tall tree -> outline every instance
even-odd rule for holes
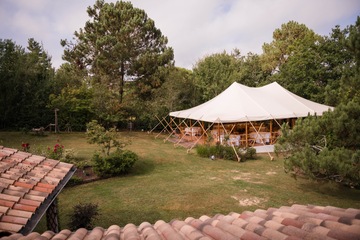
[[[10,40],[0,41],[0,106],[0,112],[2,113],[0,117],[0,128],[29,128],[49,124],[53,116],[46,107],[50,91],[49,87],[54,75],[54,70],[51,66],[51,59],[41,45],[33,39],[29,39],[28,44],[28,51],[27,51]]]
[[[196,87],[201,97],[201,101],[207,101],[221,93],[225,89],[229,86],[239,78],[239,72],[241,64],[243,60],[239,52],[236,48],[230,55],[225,51],[221,53],[218,53],[207,56],[202,59],[198,61],[193,69]]]
[[[9,128],[11,124],[16,122],[16,117],[14,114],[18,109],[17,101],[19,98],[18,93],[20,88],[22,88],[21,66],[21,62],[25,62],[25,53],[24,49],[20,46],[16,45],[13,41],[9,40],[0,40],[0,105],[0,128]]]
[[[355,102],[360,103],[360,55],[360,16],[358,16],[355,25],[351,25],[349,28],[349,33],[348,37],[345,41],[346,49],[352,54],[353,58],[351,63],[347,66],[347,70],[345,69],[343,76],[341,80],[341,84],[339,93],[341,97],[341,102],[346,103],[352,100],[357,101]]]
[[[28,45],[27,60],[25,64],[25,76],[23,80],[23,90],[20,102],[23,114],[21,118],[28,121],[34,127],[37,125],[44,126],[50,123],[54,123],[54,120],[52,112],[53,110],[49,111],[47,107],[49,96],[51,92],[51,84],[54,78],[55,72],[51,65],[51,58],[40,43],[31,38],[28,41]]]
[[[334,66],[332,59],[328,57],[335,52],[327,52],[327,47],[325,46],[326,40],[309,29],[303,24],[292,21],[282,25],[281,29],[276,29],[273,34],[274,40],[269,44],[263,44],[264,51],[261,57],[263,70],[273,72],[267,80],[271,82],[276,81],[289,90],[301,96],[311,100],[323,103],[325,102],[325,88],[332,80],[329,73]]]
[[[311,30],[307,28],[305,24],[300,24],[294,21],[291,21],[285,24],[282,24],[280,29],[276,29],[273,33],[273,41],[270,43],[265,43],[262,48],[263,48],[262,61],[262,66],[264,71],[269,71],[274,73],[278,72],[281,66],[286,63],[290,56],[294,54],[298,46],[317,41],[318,36]]]
[[[342,87],[343,84],[346,85],[345,79],[348,79],[349,76],[353,74],[351,68],[352,69],[354,65],[355,57],[354,53],[350,50],[348,46],[349,38],[349,27],[342,30],[339,26],[335,26],[330,35],[324,37],[324,42],[321,44],[319,49],[322,56],[323,62],[322,66],[324,67],[324,76],[327,80],[327,83],[325,95],[325,102],[330,105],[337,106],[347,95]]]
[[[118,92],[119,100],[122,103],[127,82],[135,85],[137,89],[136,94],[144,98],[148,98],[151,93],[151,89],[161,86],[163,79],[161,72],[161,68],[172,65],[173,55],[173,49],[167,46],[167,39],[155,25],[154,21],[150,19],[144,11],[134,7],[130,2],[118,1],[115,3],[106,3],[102,0],[97,0],[93,7],[88,7],[87,12],[91,20],[87,21],[84,28],[75,32],[75,44],[64,39],[61,42],[65,49],[63,58],[79,67],[88,69],[94,76],[97,82],[107,86],[112,90]]]
[[[262,70],[261,62],[261,58],[259,55],[249,52],[244,58],[240,68],[239,71],[239,76],[237,80],[240,83],[250,87],[255,87],[263,85],[266,81],[267,78],[270,74],[270,72],[265,72],[267,71]]]
[[[192,107],[192,106],[196,105],[196,96],[194,79],[191,71],[182,68],[178,68],[174,67],[170,72],[161,88],[157,89],[155,96],[156,96],[152,102],[153,107],[156,109],[155,112],[159,112],[161,116],[165,116],[170,111],[180,110]],[[159,109],[163,109],[162,111]]]

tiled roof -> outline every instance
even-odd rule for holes
[[[4,238],[4,240],[21,239],[25,240],[36,239],[48,240],[53,239],[74,239],[78,240],[87,239],[97,240],[98,239],[108,239],[115,240],[119,239],[130,240],[140,239],[155,240],[167,239],[176,240],[188,239],[193,240],[228,239],[226,240],[237,239],[262,240],[266,239],[281,240],[312,239],[326,240],[335,239],[342,239],[347,240],[360,239],[360,209],[356,209],[350,208],[346,209],[328,206],[327,207],[317,206],[293,205],[290,207],[270,208],[266,210],[246,211],[242,213],[230,213],[227,215],[217,215],[213,217],[203,216],[198,219],[190,217],[184,220],[174,220],[168,223],[161,220],[157,221],[154,225],[145,222],[136,227],[134,224],[129,224],[123,227],[116,225],[111,226],[107,229],[97,227],[91,230],[79,229],[74,232],[65,229],[58,233],[48,231],[41,234],[34,232],[24,237],[20,234],[16,234]]]
[[[73,165],[24,152],[13,149],[0,146],[0,232],[5,231],[15,233],[17,232],[26,233],[33,230],[37,223],[45,212],[47,208],[53,201],[64,185],[71,177],[75,170]]]

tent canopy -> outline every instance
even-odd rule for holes
[[[186,110],[171,112],[169,115],[173,117],[197,120],[208,122],[231,123],[236,122],[259,121],[274,119],[281,119],[305,117],[309,115],[321,115],[325,112],[333,109],[332,107],[314,102],[303,98],[287,90],[275,82],[258,88],[249,87],[235,82],[216,97],[202,104]]]

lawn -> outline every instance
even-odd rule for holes
[[[246,210],[264,209],[286,205],[298,204],[329,205],[346,208],[360,208],[360,191],[327,182],[316,182],[300,178],[296,180],[283,171],[283,161],[280,157],[271,162],[268,155],[259,155],[257,160],[253,160],[240,163],[226,160],[202,158],[198,157],[195,152],[187,153],[185,149],[180,147],[176,148],[169,142],[164,142],[161,137],[155,139],[153,135],[142,132],[123,132],[122,136],[130,137],[132,144],[126,147],[141,156],[130,175],[97,181],[73,187],[66,187],[59,196],[60,221],[63,228],[67,228],[68,216],[73,206],[79,203],[97,203],[101,214],[95,225],[106,227],[115,224],[123,226],[129,223],[139,224],[146,221],[152,223],[160,219],[167,222],[173,219],[184,219],[190,216],[198,218],[203,215],[227,214],[231,212],[242,212]],[[21,149],[21,142],[28,142],[33,150],[52,146],[59,142],[67,148],[74,149],[78,157],[84,161],[89,161],[97,146],[86,144],[85,133],[70,133],[52,134],[42,137],[14,132],[0,132],[0,145]],[[36,231],[43,231],[43,222]]]

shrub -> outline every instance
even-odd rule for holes
[[[131,169],[136,161],[138,160],[138,156],[135,153],[128,150],[118,150],[114,152],[109,154],[108,156],[104,156],[97,153],[93,155],[94,167],[94,171],[101,177],[110,177],[128,173]]]
[[[239,155],[241,159],[241,161],[252,160],[256,158],[256,149],[252,147],[246,147],[248,148],[240,149],[239,150]]]
[[[97,204],[87,203],[79,203],[73,207],[73,211],[69,214],[70,220],[68,227],[69,226],[70,230],[74,231],[75,230],[81,228],[91,229],[95,226],[93,226],[93,221],[96,220],[99,215],[98,205]]]
[[[57,143],[58,144],[55,144],[53,149],[52,149],[49,147],[48,147],[46,156],[51,159],[60,160],[61,156],[62,157],[64,150],[64,146]]]
[[[89,144],[97,144],[101,147],[103,154],[109,156],[112,148],[119,149],[125,146],[125,143],[118,140],[118,133],[116,128],[112,128],[108,130],[105,129],[105,127],[101,126],[95,119],[87,124],[87,130],[86,134],[88,139]]]
[[[22,145],[22,150],[25,152],[29,152],[30,148],[30,144],[28,143],[22,143],[21,147]]]
[[[229,160],[236,160],[237,162],[237,158],[235,153],[232,147],[228,146],[218,145],[214,146],[204,145],[198,145],[196,149],[198,155],[202,157],[211,158],[213,155],[215,158],[219,158]]]
[[[276,152],[284,155],[285,170],[295,176],[301,174],[316,179],[326,179],[343,183],[352,187],[360,188],[360,149],[360,125],[358,124],[360,119],[360,104],[356,102],[350,102],[347,104],[341,104],[331,112],[326,112],[320,117],[312,116],[302,120],[298,120],[294,128],[291,131],[285,124],[282,128],[282,135],[278,140],[276,147]]]

